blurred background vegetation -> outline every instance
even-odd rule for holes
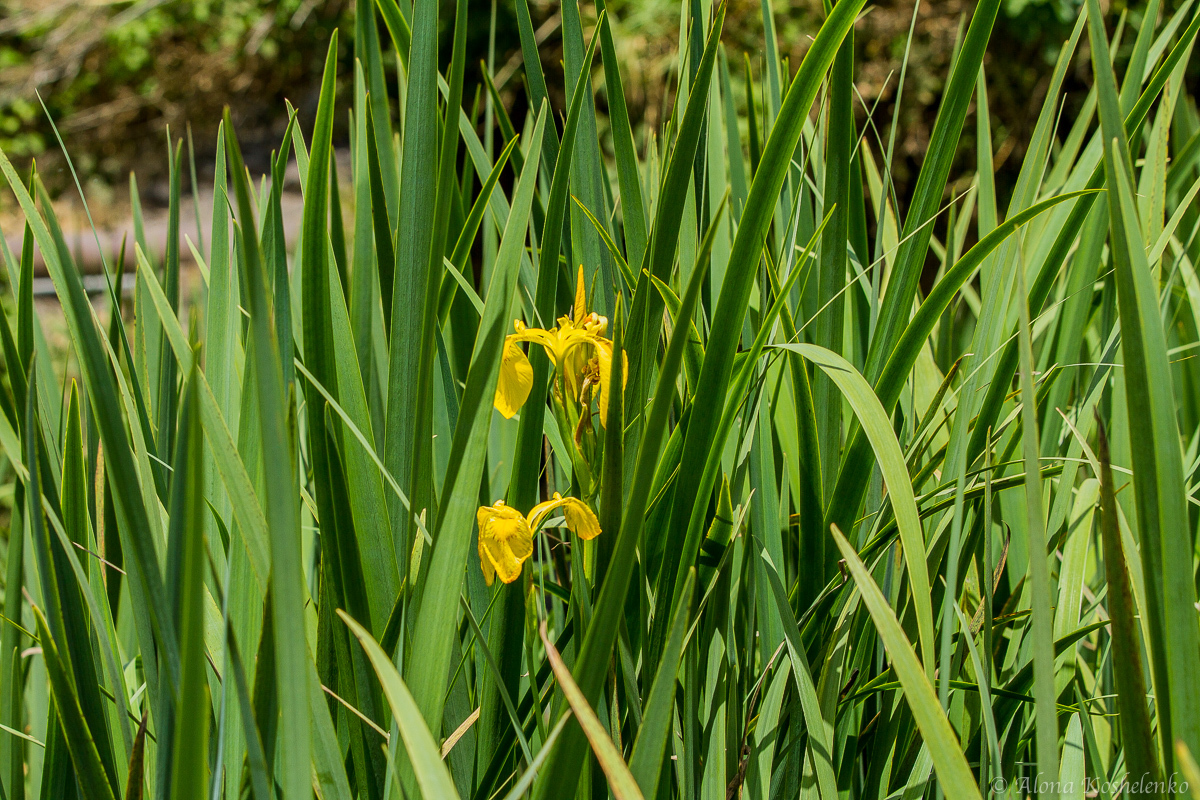
[[[111,211],[119,216],[128,173],[136,170],[148,203],[165,200],[165,127],[179,136],[192,124],[201,178],[210,157],[221,106],[230,104],[252,171],[261,171],[286,124],[285,97],[297,107],[307,130],[314,114],[323,54],[332,29],[341,28],[342,76],[352,75],[353,3],[348,0],[0,0],[0,146],[17,159],[36,158],[52,189],[64,189],[69,182],[50,127],[37,101],[40,93],[91,190],[110,200]],[[1057,49],[1075,19],[1082,0],[1007,0],[986,60],[998,189],[1003,194],[1023,154],[1018,143],[1027,141]],[[899,123],[895,177],[902,197],[924,151],[962,21],[975,5],[969,0],[922,0],[917,15]],[[676,64],[679,21],[675,0],[614,0],[608,4],[614,14],[635,130],[654,130],[664,117]],[[914,0],[877,0],[857,25],[859,122],[872,115],[882,140],[892,117],[901,63],[914,10]],[[472,0],[468,53],[486,53],[494,29],[494,62],[501,93],[507,103],[523,105],[517,28],[511,2]],[[731,0],[724,35],[734,73],[744,72],[743,51],[757,74],[761,36],[761,0]],[[781,51],[797,64],[821,18],[821,0],[774,0],[774,10]],[[555,0],[533,0],[531,6],[550,86],[561,86],[561,44]],[[1078,103],[1089,72],[1086,46],[1080,50],[1066,93]],[[970,133],[961,140],[963,172],[974,169]],[[1126,0],[1111,0],[1107,10],[1113,18],[1126,14]],[[481,90],[477,64],[464,97]],[[1133,11],[1125,23],[1136,30],[1142,24]],[[344,118],[334,142],[346,140]],[[1176,8],[1183,0],[1171,0],[1164,11]]]

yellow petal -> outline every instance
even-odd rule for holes
[[[583,265],[580,263],[577,274],[577,285],[573,310],[574,322],[578,324],[586,314],[586,285]]]
[[[532,508],[527,517],[531,530],[535,531],[539,529],[542,521],[548,516],[550,511],[562,505],[564,501],[559,493],[554,492],[552,499],[539,503]]]
[[[477,511],[477,524],[480,531],[482,532],[490,521],[498,512],[499,507],[503,506],[503,501],[497,501],[496,506],[481,506]]]
[[[513,511],[511,515],[497,515],[491,518],[484,529],[480,529],[479,544],[481,560],[488,562],[504,583],[514,582],[520,574],[523,562],[531,556],[533,551],[531,531],[525,518]]]
[[[607,410],[611,379],[612,357],[612,350],[613,346],[611,341],[597,338],[594,342],[594,346],[599,364],[600,380],[600,389],[598,399],[598,406],[601,424],[606,428],[608,414]],[[628,375],[628,362],[627,355],[622,351],[623,368],[622,373],[622,390],[627,383]]]
[[[573,328],[564,333],[561,337],[561,359],[559,363],[560,369],[566,380],[573,398],[578,399],[584,372],[591,357],[591,351],[592,337],[581,329]]]
[[[494,407],[507,419],[511,419],[527,399],[533,385],[533,371],[530,362],[516,341],[517,335],[511,335],[506,338],[494,400]]]
[[[561,509],[566,521],[567,527],[585,540],[592,539],[601,532],[598,520],[595,514],[584,502],[572,497],[564,497],[556,491],[551,499],[538,504],[530,511],[528,518],[531,530],[536,531],[547,516],[555,509]]]
[[[478,550],[486,585],[491,587],[496,573],[496,569],[488,553],[485,545],[489,538],[495,535],[494,521],[511,524],[513,520],[523,520],[522,515],[514,509],[506,505],[502,499],[491,506],[482,506],[477,511],[477,521],[479,534],[478,543]]]
[[[515,333],[508,336],[508,340],[515,342],[531,342],[536,343],[549,350],[553,350],[556,346],[558,332],[557,328],[549,330],[533,327],[527,327],[521,320],[514,320]]]
[[[519,320],[514,321],[516,333],[508,336],[506,341],[517,342],[529,342],[538,344],[543,348],[553,363],[557,366],[560,360],[560,353],[564,352],[563,343],[564,332],[568,333],[571,326],[569,317],[563,316],[558,321],[558,326],[549,330],[538,328],[527,327]]]
[[[496,573],[495,569],[485,550],[484,540],[481,537],[478,542],[478,550],[482,572],[485,579],[485,584],[489,587],[493,584]]]
[[[479,531],[487,530],[487,526],[495,519],[521,519],[521,513],[500,499],[493,504],[489,506],[479,506],[479,511],[475,511],[475,524],[479,525]]]
[[[502,500],[498,500],[491,506],[482,506],[477,511],[477,524],[481,532],[485,530],[493,519],[510,520],[524,518],[517,510],[509,506]]]
[[[568,497],[563,499],[562,510],[566,520],[568,528],[578,535],[581,539],[588,540],[594,538],[601,533],[599,522],[594,512],[583,502],[575,498]]]

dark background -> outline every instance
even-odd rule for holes
[[[123,205],[129,171],[136,170],[147,204],[163,201],[167,125],[179,137],[191,126],[200,174],[206,174],[221,109],[229,104],[251,169],[262,171],[286,124],[285,97],[299,108],[302,126],[311,124],[328,38],[339,27],[343,109],[350,105],[354,0],[139,0],[100,7],[80,0],[0,0],[0,145],[17,163],[36,156],[46,180],[57,192],[68,186],[68,174],[35,92],[41,93],[90,189],[107,198],[114,213]],[[1016,173],[1059,48],[1074,23],[1081,0],[1006,0],[992,38],[986,63],[998,187],[1002,200]],[[894,172],[899,196],[904,197],[920,166],[956,40],[976,5],[970,0],[923,0],[918,13],[900,116]],[[662,124],[673,89],[679,22],[678,0],[614,0],[609,3],[635,134]],[[856,27],[858,119],[863,124],[872,105],[878,135],[887,141],[913,0],[877,0]],[[763,30],[760,0],[730,0],[724,36],[739,106],[745,106],[743,52],[749,54],[756,83],[761,76]],[[502,94],[519,126],[526,107],[513,0],[498,0],[495,9],[495,67]],[[794,0],[774,3],[780,49],[795,69],[820,21],[820,0]],[[554,104],[562,108],[561,36],[554,24],[558,3],[530,0],[535,29],[549,24],[540,52]],[[492,2],[470,0],[467,104],[479,87],[479,61],[487,58]],[[1091,79],[1085,34],[1069,75],[1063,126],[1069,125]],[[1141,23],[1141,2],[1133,10],[1116,0],[1106,5],[1110,31],[1122,13],[1128,14],[1123,50],[1127,52]],[[955,174],[974,173],[974,121],[967,121]],[[442,58],[448,58],[452,2],[444,3]],[[345,145],[347,117],[341,113],[334,139]],[[396,82],[394,57],[384,56],[390,84]],[[587,2],[582,9],[586,29],[594,19],[594,8]],[[391,39],[380,22],[380,39],[390,51]],[[1190,82],[1195,85],[1200,62],[1194,58]]]

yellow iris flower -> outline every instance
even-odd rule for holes
[[[557,326],[550,330],[528,327],[520,320],[514,320],[515,333],[506,337],[493,405],[507,419],[511,419],[526,401],[532,388],[534,370],[518,343],[529,342],[541,345],[562,376],[574,399],[584,401],[586,389],[599,383],[598,405],[602,426],[606,424],[613,345],[611,340],[605,337],[608,319],[588,310],[582,264],[578,271],[577,287],[572,316],[559,317]]]
[[[533,536],[554,510],[559,509],[565,518],[567,527],[584,540],[589,540],[602,533],[596,515],[584,502],[572,497],[562,497],[557,491],[550,500],[538,504],[526,516],[499,500],[492,506],[480,507],[476,513],[479,530],[478,545],[480,561],[486,584],[491,586],[497,574],[504,583],[511,583],[519,577],[523,564],[533,553]]]

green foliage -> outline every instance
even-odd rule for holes
[[[21,253],[2,252],[13,296],[0,309],[0,504],[8,508],[0,574],[0,798],[429,798],[847,798],[1024,796],[1022,777],[1049,785],[1039,795],[1083,796],[1084,785],[1193,778],[1200,737],[1195,493],[1200,433],[1200,120],[1186,86],[1200,15],[1148,2],[1141,27],[1117,44],[1093,0],[1063,42],[1010,193],[993,182],[986,55],[1003,2],[980,2],[966,27],[912,193],[897,190],[892,143],[853,117],[859,0],[834,2],[800,61],[788,63],[770,32],[742,90],[730,77],[725,4],[682,3],[675,106],[664,125],[645,131],[629,117],[621,4],[604,7],[587,28],[575,2],[563,9],[565,85],[543,70],[527,2],[516,2],[528,98],[505,108],[493,86],[473,86],[470,3],[358,1],[349,107],[340,102],[338,33],[328,41],[311,131],[292,110],[266,181],[250,173],[230,112],[216,126],[213,225],[194,249],[195,281],[180,258],[181,149],[171,150],[169,245],[160,265],[145,253],[140,215],[132,283],[106,265],[103,292],[91,300],[39,175],[22,180],[3,147],[0,169],[26,221]],[[71,357],[57,364],[33,292],[36,248],[58,295]],[[122,70],[142,70],[162,14],[186,12],[164,3],[128,30]],[[296,253],[284,247],[282,183],[294,153],[304,200]],[[348,111],[352,154],[346,220],[333,156],[334,128]],[[1076,105],[1067,78],[1087,36],[1092,87]],[[964,184],[950,174],[972,136],[982,165]],[[388,47],[399,53],[403,125],[392,123],[397,104]],[[236,6],[190,4],[197,25]]]
[[[286,116],[282,101],[300,86],[316,88],[320,81],[319,58],[332,30],[350,19],[351,5],[341,0],[322,4],[305,0],[130,0],[114,3],[95,3],[84,0],[5,0],[0,6],[5,25],[0,32],[0,145],[14,159],[41,155],[54,140],[33,94],[38,90],[62,125],[82,146],[85,172],[97,172],[114,183],[124,180],[122,165],[152,164],[138,154],[136,139],[160,130],[164,121],[181,129],[185,121],[216,123],[223,103],[233,103],[249,128],[272,127]],[[272,108],[265,114],[249,100],[270,98]]]

